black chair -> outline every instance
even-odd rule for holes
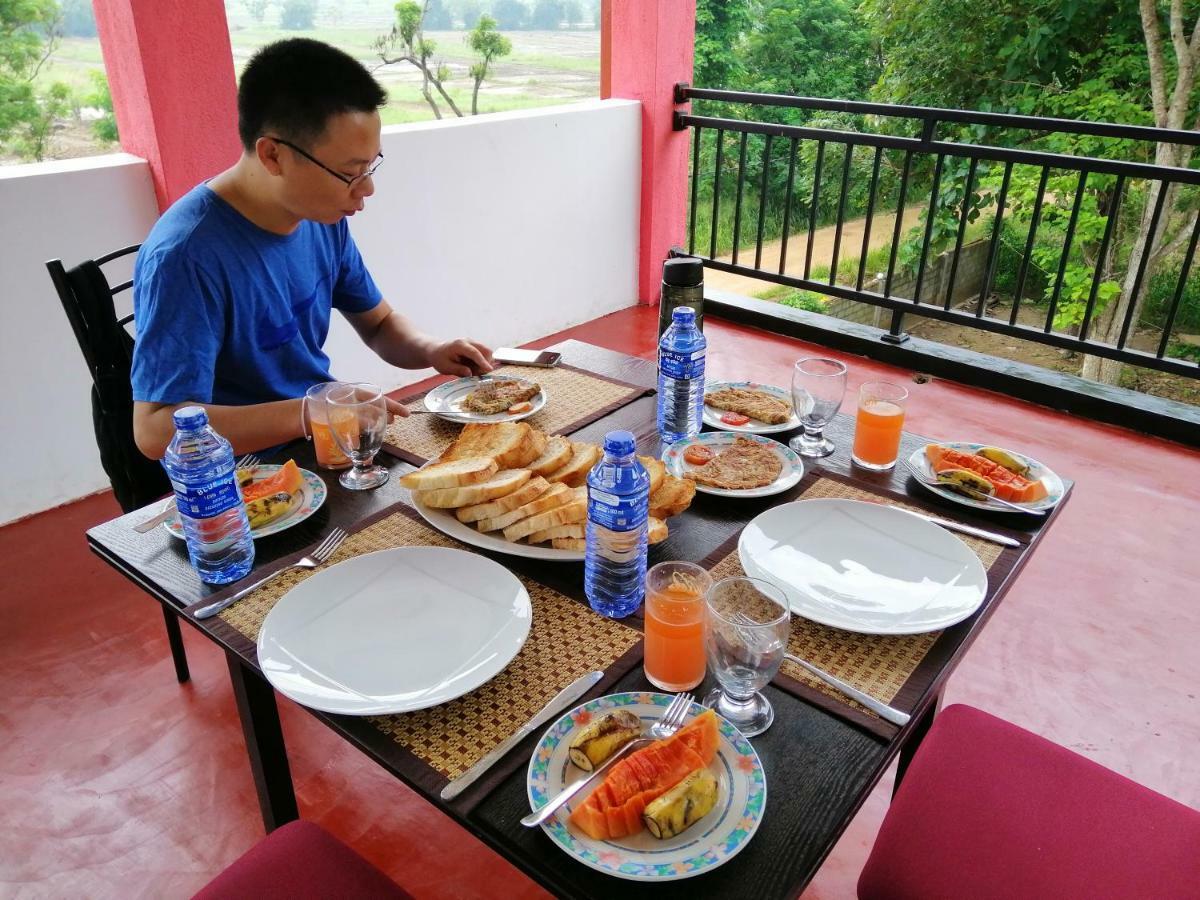
[[[130,288],[132,280],[111,287],[101,268],[104,264],[137,252],[139,245],[132,245],[68,269],[57,259],[48,261],[46,265],[83,355],[93,381],[91,396],[94,429],[103,467],[110,481],[118,503],[126,513],[139,508],[170,492],[170,485],[161,464],[144,457],[133,440],[131,370],[134,340],[124,327],[133,321],[133,315],[118,319],[113,297]],[[165,606],[163,612],[177,678],[182,683],[189,679],[189,671],[177,613]]]

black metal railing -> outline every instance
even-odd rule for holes
[[[1175,242],[1182,253],[1178,279],[1162,313],[1161,334],[1153,351],[1130,346],[1151,247],[1143,253],[1132,283],[1132,295],[1115,341],[1098,340],[1092,335],[1102,306],[1101,286],[1111,275],[1101,263],[1110,257],[1123,200],[1135,184],[1142,191],[1159,184],[1148,232],[1158,240],[1169,185],[1200,187],[1200,170],[1031,149],[1057,133],[1127,141],[1200,146],[1198,132],[1025,116],[704,89],[677,84],[674,99],[680,104],[694,100],[914,121],[918,136],[876,133],[675,112],[675,129],[693,129],[688,247],[707,267],[889,310],[892,317],[883,341],[904,342],[903,317],[912,314],[1162,371],[1200,378],[1200,362],[1168,352],[1200,240],[1200,215]],[[1105,177],[1106,222],[1094,250],[1095,262],[1082,319],[1066,327],[1055,326],[1085,196],[1095,176]],[[904,241],[906,211],[915,199],[931,212],[939,208],[939,192],[953,187],[962,197],[950,249],[933,253],[948,270],[945,290],[928,297],[936,215],[926,213],[915,261],[905,271],[916,276],[911,297],[897,296],[898,256]],[[1074,185],[1049,198],[1061,207],[1066,223],[1058,262],[1042,273],[1045,316],[1036,326],[1018,320],[1034,275],[1034,249],[1046,211],[1050,173],[1073,175]],[[954,301],[969,219],[978,215],[981,167],[1002,167],[1002,173],[987,190],[992,216],[990,231],[978,239],[987,247],[978,297],[967,307]],[[873,221],[880,213],[879,184],[886,153],[897,199],[885,274],[867,283]],[[1015,208],[1010,193],[1015,166],[1040,168],[1032,203],[1021,207],[1030,220],[1020,250],[1002,247],[1007,215]],[[849,248],[843,238],[854,153],[867,147],[870,173],[854,180],[867,180],[865,206],[854,214],[864,228],[860,247]],[[814,277],[814,237],[818,230],[822,190],[837,190],[828,278]],[[1015,130],[1033,137],[1008,145],[937,139],[943,123]],[[1006,316],[990,315],[987,306],[1004,252],[1017,256],[1011,309]],[[782,197],[777,197],[779,252],[778,264],[762,264],[771,184],[782,185]],[[807,208],[803,266],[790,272],[787,264],[795,219]],[[734,203],[730,253],[719,253],[718,233],[723,199]],[[806,142],[812,165],[811,194],[797,202],[794,192]],[[737,137],[736,187],[725,185],[727,135]],[[856,273],[839,284],[839,264],[855,249],[860,254]],[[754,153],[759,171],[748,186],[747,147],[753,136],[762,136]],[[710,218],[707,240],[697,238],[698,212]],[[756,216],[743,213],[747,190],[758,199]],[[946,168],[961,160],[956,181],[944,185]],[[753,228],[753,265],[741,236]],[[928,185],[914,186],[917,168],[929,176]],[[711,178],[711,198],[701,198],[700,185]]]

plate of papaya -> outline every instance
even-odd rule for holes
[[[602,782],[573,798],[540,827],[563,852],[595,870],[623,879],[654,882],[684,879],[710,871],[736,855],[749,842],[761,822],[767,798],[764,769],[753,747],[730,722],[694,702],[684,727],[669,738],[651,743],[610,765]],[[571,710],[547,730],[532,756],[528,773],[528,798],[534,811],[570,784],[588,776],[581,766],[599,766],[605,750],[612,752],[622,728],[643,731],[662,715],[673,696],[655,692],[629,692],[598,698]]]
[[[260,464],[248,473],[239,472],[239,481],[251,528],[251,536],[255,539],[271,535],[292,527],[312,516],[325,502],[327,491],[325,483],[317,474],[297,466],[293,460],[282,465]],[[171,535],[182,540],[185,534],[175,512],[163,525]]]
[[[1042,511],[1050,509],[1060,501],[1065,491],[1061,478],[1047,466],[1025,455],[991,445],[965,442],[930,443],[913,453],[907,461],[917,476],[916,480],[929,490],[954,502],[984,510],[1001,512]],[[997,503],[989,497],[994,497],[1008,503]]]

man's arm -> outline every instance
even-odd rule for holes
[[[363,313],[345,313],[346,317],[368,347],[388,363],[402,368],[415,369],[431,367],[444,374],[465,376],[483,374],[496,367],[491,352],[485,345],[472,340],[462,339],[440,342],[418,331],[404,315],[392,309],[386,300],[381,300],[375,307]]]
[[[211,426],[231,443],[235,454],[240,455],[279,445],[304,436],[301,405],[303,398],[242,406],[225,406],[206,403],[195,404],[191,403],[165,404],[135,401],[133,416],[134,438],[138,448],[148,458],[161,459],[175,432],[172,415],[175,410],[192,404],[206,408]]]

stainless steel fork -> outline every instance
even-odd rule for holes
[[[528,828],[539,825],[548,819],[570,799],[590,784],[610,766],[620,759],[626,756],[631,749],[647,744],[654,740],[660,740],[675,734],[683,725],[694,700],[692,694],[677,694],[657,721],[652,724],[649,730],[649,736],[632,740],[595,770],[587,777],[567,787],[545,805],[523,818],[520,823]]]
[[[147,533],[170,518],[175,513],[175,499],[171,498],[164,509],[154,516],[134,526],[134,531],[138,533]],[[261,462],[257,454],[248,454],[235,464],[235,471],[249,470],[253,472]]]
[[[314,569],[325,563],[341,545],[348,535],[342,528],[335,528],[321,543],[316,549],[295,563],[280,569],[221,600],[196,610],[193,614],[196,619],[204,619],[215,615],[283,573],[292,569]]]

